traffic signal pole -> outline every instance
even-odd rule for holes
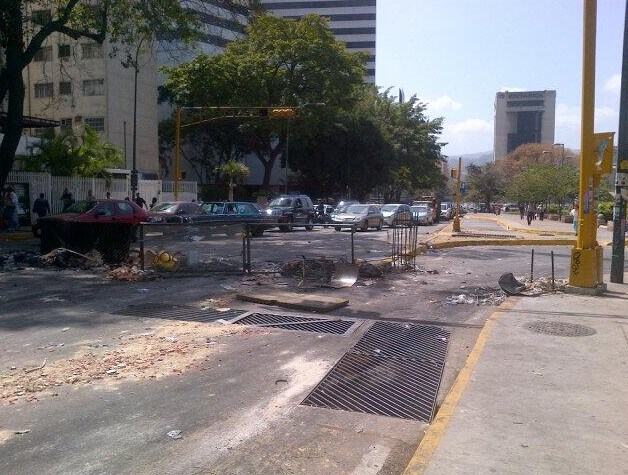
[[[599,187],[600,175],[596,171],[594,125],[595,81],[596,16],[597,8],[597,0],[584,0],[583,70],[581,126],[581,144],[578,221],[576,244],[571,253],[571,258],[569,286],[590,289],[594,289],[596,293],[604,291],[602,267],[603,257],[602,249],[597,242],[597,191]]]
[[[452,231],[455,232],[461,232],[460,220],[460,216],[461,186],[461,167],[462,157],[459,157],[457,170],[456,177],[456,191],[455,195],[456,201],[455,215],[453,220]]]

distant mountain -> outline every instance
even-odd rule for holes
[[[462,158],[462,164],[463,168],[467,166],[472,164],[477,165],[483,165],[489,163],[493,161],[493,151],[488,151],[486,152],[481,152],[469,154],[464,154],[459,156]],[[448,163],[450,167],[457,167],[458,161],[458,156],[455,157],[448,157]]]

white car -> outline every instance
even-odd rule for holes
[[[384,222],[382,213],[381,213],[377,205],[359,204],[354,204],[349,206],[343,211],[339,212],[335,212],[331,215],[332,221],[336,231],[341,231],[344,227],[339,225],[350,225],[362,230],[365,231],[370,227],[374,227],[378,230],[381,230]]]
[[[415,205],[411,207],[413,219],[416,223],[424,225],[433,225],[433,211],[431,207],[426,205]]]

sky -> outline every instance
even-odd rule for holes
[[[493,150],[494,95],[499,91],[556,90],[555,143],[564,143],[566,149],[580,150],[584,0],[378,0],[377,9],[376,84],[383,90],[391,88],[390,94],[397,97],[399,88],[403,89],[406,99],[414,95],[427,106],[425,114],[430,118],[444,117],[441,141],[447,143],[442,152],[449,157]],[[597,17],[595,92],[595,132],[617,132],[619,114],[621,63],[626,0],[597,0]]]

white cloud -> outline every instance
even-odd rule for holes
[[[560,103],[556,105],[555,122],[557,127],[579,127],[581,122],[581,111],[579,106],[571,106],[564,104]]]
[[[456,101],[447,95],[443,95],[433,100],[427,100],[427,107],[430,111],[451,110],[458,110],[462,108],[462,104]]]
[[[618,111],[611,107],[604,106],[602,107],[596,107],[594,116],[596,121],[597,120],[613,119],[618,118]]]
[[[621,74],[616,74],[607,79],[604,84],[604,88],[605,90],[615,94],[620,94],[621,84]]]
[[[503,86],[500,90],[500,92],[522,92],[527,90],[527,89],[519,87],[513,87]]]
[[[493,146],[493,121],[474,118],[450,123],[445,121],[442,135],[441,136],[442,141],[447,143],[442,152],[447,155],[454,155],[479,152],[492,150]]]

